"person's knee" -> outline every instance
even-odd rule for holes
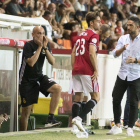
[[[82,102],[83,100],[83,96],[75,96],[75,97],[74,101],[77,102]]]
[[[56,84],[54,86],[53,84],[52,95],[53,93],[60,94],[61,94],[62,89],[60,85]]]
[[[136,100],[134,101],[130,99],[130,108],[137,109],[138,107],[138,101]]]
[[[88,96],[84,96],[83,101],[87,102],[88,100]]]
[[[75,93],[74,101],[77,102],[82,102],[84,98],[83,93]]]
[[[98,93],[94,93],[92,94],[91,95],[91,99],[95,99],[97,102],[97,104],[100,100],[100,94]]]
[[[120,105],[121,104],[121,100],[120,100],[113,98],[113,105]]]

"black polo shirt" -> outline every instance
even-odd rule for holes
[[[36,52],[38,48],[38,45],[32,40],[30,41],[25,43],[23,50],[22,58],[22,62],[19,73],[19,84],[21,84],[22,80],[25,80],[23,79],[30,81],[37,81],[42,75],[42,70],[45,58],[46,57],[45,50],[43,50],[43,47],[40,53],[39,57],[37,61],[34,65],[33,67],[29,66],[26,61],[27,58],[31,58]],[[50,44],[47,44],[48,50],[52,53],[50,48],[49,45]]]

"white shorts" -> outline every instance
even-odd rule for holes
[[[97,81],[95,81],[93,82],[90,75],[74,75],[72,76],[73,84],[73,91],[76,92],[90,93],[93,92],[99,92],[99,85]]]

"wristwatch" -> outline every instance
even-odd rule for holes
[[[137,65],[138,62],[136,57],[134,63],[136,63]]]

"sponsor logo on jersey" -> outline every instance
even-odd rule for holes
[[[78,36],[87,36],[87,34],[89,33],[83,32]]]
[[[97,39],[95,38],[93,38],[92,41],[93,43],[97,43]]]

